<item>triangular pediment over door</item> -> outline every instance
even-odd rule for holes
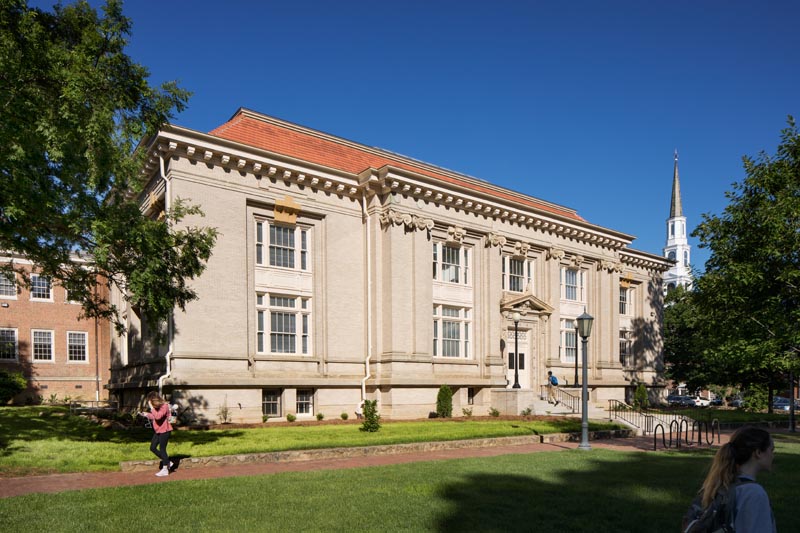
[[[554,308],[545,302],[533,295],[529,294],[524,294],[517,296],[505,297],[501,302],[500,311],[503,316],[508,316],[515,312],[520,312],[522,315],[547,316],[553,314]]]

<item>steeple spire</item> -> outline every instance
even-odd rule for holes
[[[671,202],[670,211],[670,218],[680,217],[683,216],[680,189],[680,185],[678,169],[678,153],[676,148],[674,155],[674,170]]]

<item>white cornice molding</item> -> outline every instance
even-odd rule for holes
[[[631,249],[626,249],[619,252],[619,258],[623,265],[633,266],[661,273],[668,271],[673,263],[667,259],[660,256],[637,250]]]
[[[347,173],[338,173],[300,161],[248,147],[249,151],[231,148],[217,138],[209,136],[205,139],[201,138],[204,134],[189,135],[176,131],[161,131],[150,147],[149,158],[141,173],[151,176],[157,172],[159,163],[157,158],[176,156],[226,168],[234,171],[251,173],[258,179],[265,177],[272,179],[280,179],[287,183],[291,182],[334,193],[340,196],[360,197],[361,191],[357,177]]]
[[[443,184],[435,183],[432,178],[392,167],[384,167],[379,170],[381,192],[386,193],[392,192],[402,194],[416,199],[481,215],[524,227],[603,247],[614,249],[624,248],[632,242],[632,236],[576,220],[572,220],[532,207],[522,207],[518,204],[488,195],[482,196],[470,189],[453,185],[447,188]]]
[[[492,186],[488,182],[473,181],[490,192],[476,191],[468,186],[444,182],[425,175],[389,166],[356,175],[315,164],[176,126],[167,126],[145,148],[150,156],[142,173],[150,177],[158,172],[159,157],[177,156],[227,168],[233,171],[252,173],[258,180],[267,177],[357,199],[363,194],[395,192],[420,200],[483,216],[508,223],[596,246],[616,250],[626,248],[634,240],[631,235],[600,227],[578,219],[574,220],[548,211],[549,206],[571,214],[575,211]],[[508,195],[517,196],[523,201],[541,204],[541,208],[521,204],[512,200],[491,195],[493,189]],[[463,175],[452,175],[463,182]],[[437,167],[431,167],[432,171],[441,172]]]

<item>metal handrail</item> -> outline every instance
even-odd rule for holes
[[[575,413],[580,413],[581,405],[580,398],[571,394],[562,388],[560,387],[556,387],[555,392],[555,396],[557,401],[574,412]],[[548,385],[540,385],[540,399],[546,399],[548,395]]]
[[[654,430],[655,417],[640,410],[633,409],[632,407],[618,400],[612,399],[609,402],[609,418],[622,420],[636,427],[639,427],[646,434],[652,433]]]

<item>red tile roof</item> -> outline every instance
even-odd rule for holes
[[[406,170],[516,203],[525,206],[575,220],[584,221],[575,211],[528,197],[521,197],[504,192],[499,189],[481,185],[475,182],[436,172],[398,156],[365,147],[360,148],[351,142],[338,141],[333,137],[323,134],[316,135],[295,129],[267,119],[261,120],[241,108],[229,121],[208,133],[214,136],[347,172],[357,174],[369,168],[380,168],[387,165]]]

